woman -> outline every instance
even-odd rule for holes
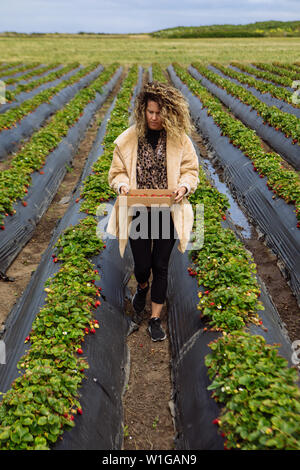
[[[129,239],[134,261],[134,272],[138,285],[132,302],[135,311],[138,315],[143,311],[146,301],[146,295],[150,287],[149,278],[152,270],[153,278],[151,289],[152,313],[149,321],[148,330],[153,341],[163,340],[166,336],[161,326],[160,315],[166,297],[169,260],[176,238],[179,238],[179,251],[184,252],[188,242],[193,225],[193,209],[185,196],[195,191],[198,183],[199,162],[191,140],[187,134],[191,133],[192,127],[187,103],[180,91],[170,85],[154,81],[145,85],[136,99],[132,125],[115,140],[116,145],[108,177],[109,184],[119,194],[126,195],[130,189],[169,189],[174,191],[175,202],[171,208],[163,209],[159,221],[159,238],[151,237],[155,217],[153,209],[146,211],[149,220],[141,218],[143,212],[139,209],[134,216],[129,215],[114,206],[107,228],[108,232],[118,237],[121,256]],[[133,235],[132,229],[138,217],[143,221],[140,225],[148,222],[147,237]],[[170,235],[166,238],[162,232],[163,220],[165,216],[169,216]]]

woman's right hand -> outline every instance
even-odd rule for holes
[[[120,193],[121,195],[125,195],[128,194],[129,191],[128,188],[124,185],[120,187]]]

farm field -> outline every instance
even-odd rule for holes
[[[9,61],[24,61],[29,62],[36,61],[48,63],[58,61],[62,63],[73,61],[78,61],[85,66],[91,62],[98,61],[105,65],[115,61],[123,65],[138,63],[149,66],[154,62],[158,62],[166,67],[175,60],[185,65],[189,65],[192,61],[199,60],[206,62],[217,61],[221,63],[228,63],[233,60],[245,62],[258,61],[268,62],[272,61],[289,62],[299,61],[300,37],[286,38],[206,38],[172,39],[156,38],[146,34],[143,35],[106,35],[95,38],[87,35],[71,35],[45,36],[37,38],[25,37],[0,37],[1,59]]]
[[[61,38],[50,53],[53,38],[0,38],[4,52],[0,66],[0,78],[6,85],[6,103],[0,105],[0,293],[2,300],[0,316],[0,340],[5,344],[6,360],[0,367],[0,449],[99,449],[300,450],[300,415],[299,362],[294,346],[300,338],[300,100],[296,82],[300,80],[300,59],[297,53],[299,38],[259,38],[260,48],[254,48],[255,38],[238,40],[230,51],[230,40],[160,40],[158,50],[154,38],[130,39],[133,45],[130,60],[112,38]],[[199,188],[188,197],[193,207],[204,203],[204,247],[171,257],[167,305],[163,309],[163,323],[169,334],[164,344],[152,344],[145,331],[146,319],[138,329],[132,320],[131,297],[135,288],[130,253],[120,258],[116,240],[106,240],[97,227],[118,195],[109,187],[107,177],[116,137],[128,127],[136,95],[147,80],[167,81],[180,89],[188,101],[194,125],[192,139],[200,160]],[[183,56],[182,41],[193,41],[193,48]],[[144,44],[149,63],[142,61]],[[202,45],[196,55],[195,41]],[[102,40],[105,47],[96,56]],[[274,47],[276,58],[270,59]]]

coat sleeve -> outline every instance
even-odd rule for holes
[[[110,186],[115,192],[119,193],[119,188],[123,185],[127,186],[129,190],[129,176],[126,168],[124,164],[122,156],[117,144],[113,153],[113,157],[110,169],[108,175],[108,182]]]
[[[186,186],[188,192],[184,195],[195,192],[199,182],[199,164],[198,157],[191,140],[187,135],[186,137],[186,141],[184,146],[182,159],[180,169],[180,173],[179,186]]]

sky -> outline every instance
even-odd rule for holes
[[[244,24],[269,20],[292,21],[300,20],[300,0],[5,0],[0,3],[0,32],[10,31],[30,33],[39,32],[77,33],[81,31],[99,33],[147,33],[161,29],[179,26],[195,26],[217,24]]]

